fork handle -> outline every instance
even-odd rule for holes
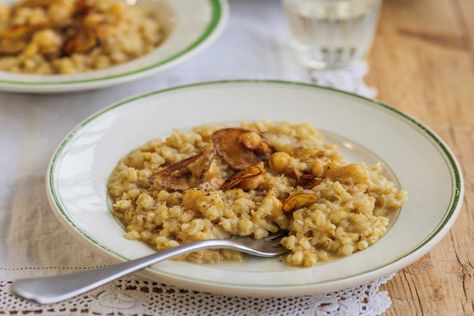
[[[55,303],[84,293],[121,277],[172,257],[189,252],[206,249],[230,249],[243,251],[240,247],[229,240],[206,240],[186,244],[162,251],[140,258],[122,263],[101,268],[73,273],[64,275],[38,278],[21,279],[14,282],[12,288],[14,293],[24,298],[33,300],[41,304],[46,304]]]

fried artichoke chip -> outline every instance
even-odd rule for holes
[[[252,178],[257,177],[264,174],[264,163],[260,162],[256,164],[241,170],[227,179],[221,187],[221,190],[225,191],[230,189],[240,184],[244,181],[250,180]]]
[[[297,176],[297,185],[302,187],[305,189],[311,189],[315,186],[319,185],[323,180],[325,178],[317,176],[313,174],[303,174],[299,176]]]
[[[154,177],[154,182],[159,182],[165,189],[173,191],[182,191],[193,188],[200,184],[202,178],[209,168],[214,157],[214,151],[212,147],[208,147],[202,152],[173,164],[166,167],[158,172]]]
[[[84,28],[79,28],[76,32],[72,37],[68,39],[64,46],[63,52],[67,57],[76,53],[81,54],[87,53],[90,51],[97,45],[98,41],[96,34],[92,31]]]
[[[318,199],[316,195],[311,193],[297,192],[299,193],[293,193],[287,198],[283,204],[283,209],[286,213],[287,212],[315,203]]]

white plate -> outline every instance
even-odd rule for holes
[[[185,262],[167,261],[156,265],[145,271],[148,275],[160,281],[191,289],[237,295],[272,296],[285,296],[318,293],[359,285],[399,270],[427,253],[448,231],[460,210],[463,191],[461,170],[454,156],[441,139],[423,124],[389,106],[347,93],[307,84],[275,81],[219,81],[171,88],[136,97],[111,106],[90,117],[69,133],[52,158],[47,178],[48,194],[55,214],[70,231],[88,244],[120,260],[127,260],[150,254],[152,250],[140,242],[123,239],[124,232],[108,210],[106,187],[107,178],[120,158],[152,138],[168,134],[173,128],[186,129],[198,124],[267,119],[272,121],[309,122],[326,133],[331,141],[340,142],[347,160],[383,161],[386,167],[387,174],[398,180],[402,187],[408,191],[408,199],[388,233],[376,244],[351,256],[309,268],[292,268],[274,259],[251,258],[241,263],[231,262],[213,265],[201,265]]]
[[[155,7],[161,22],[169,33],[164,41],[152,52],[122,64],[100,70],[92,71],[70,75],[51,75],[17,74],[9,72],[0,71],[0,91],[39,93],[57,93],[101,88],[131,81],[151,75],[177,65],[207,47],[221,32],[228,16],[228,9],[227,0],[138,0],[145,5]],[[7,3],[13,0],[0,0]]]

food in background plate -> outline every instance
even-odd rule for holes
[[[198,126],[187,132],[176,130],[164,140],[156,139],[133,151],[121,160],[114,170],[108,182],[108,191],[113,201],[113,213],[126,226],[126,238],[141,240],[158,250],[172,247],[192,241],[229,238],[233,235],[248,236],[259,239],[283,229],[290,232],[280,243],[290,251],[285,260],[289,264],[297,266],[311,266],[334,257],[346,256],[370,246],[384,235],[389,224],[389,215],[399,210],[405,199],[405,192],[386,179],[380,166],[368,166],[363,163],[345,163],[336,146],[325,143],[323,137],[307,124],[294,125],[289,123],[247,122],[236,128],[212,125]],[[202,263],[216,263],[226,259],[241,259],[243,254],[230,250],[204,250],[182,255],[178,259]]]
[[[104,68],[123,63],[147,53],[154,49],[164,39],[164,32],[160,24],[149,10],[139,6],[127,6],[124,1],[118,0],[22,0],[10,5],[0,4],[0,70],[12,72],[39,74],[69,74]]]

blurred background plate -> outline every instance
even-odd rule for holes
[[[212,43],[221,32],[226,22],[228,15],[228,6],[226,0],[138,0],[138,5],[153,6],[160,20],[164,27],[169,33],[163,42],[151,52],[128,62],[99,70],[69,75],[46,75],[22,74],[0,71],[0,91],[40,93],[55,93],[95,89],[101,88],[127,82],[148,76],[172,67],[191,57]],[[7,4],[13,1],[2,1]]]

